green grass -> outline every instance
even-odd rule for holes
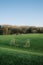
[[[43,52],[43,34],[30,34],[24,35],[26,34],[22,35],[6,35],[0,36],[0,46],[8,46],[13,48],[17,47],[16,48],[26,49],[32,51],[34,51],[38,52],[36,51]],[[26,47],[26,48],[24,46],[26,43],[28,39],[30,42],[30,47]],[[11,41],[11,40],[15,40],[15,45],[10,45]],[[16,46],[17,43],[19,46]]]
[[[0,35],[0,65],[43,65],[43,34],[23,34],[21,35]],[[29,43],[26,47],[24,46],[28,43]],[[29,46],[28,47],[28,45],[29,45]],[[7,63],[7,61],[8,61],[8,62]]]

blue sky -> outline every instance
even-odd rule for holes
[[[0,0],[0,24],[4,24],[15,25],[23,25],[36,26],[43,26],[43,0]]]

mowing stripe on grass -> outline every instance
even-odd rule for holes
[[[35,52],[26,51],[15,49],[8,48],[0,47],[0,50],[7,51],[11,51],[15,52],[15,51],[19,53],[24,53],[28,54],[39,55],[39,56],[42,55],[43,57],[43,53],[39,53]]]

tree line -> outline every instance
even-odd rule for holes
[[[10,26],[10,25],[4,25],[4,26],[2,26],[0,25],[0,32],[1,32],[1,30],[5,29],[4,30],[7,29],[7,34],[28,34],[28,33],[43,33],[43,27],[35,27],[35,26]],[[6,32],[4,31],[4,32]],[[8,29],[7,28],[8,28]]]

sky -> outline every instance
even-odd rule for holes
[[[19,26],[23,25],[28,26],[26,25],[31,26],[43,26],[43,0],[0,0],[0,25],[6,24],[7,25],[21,25]]]

